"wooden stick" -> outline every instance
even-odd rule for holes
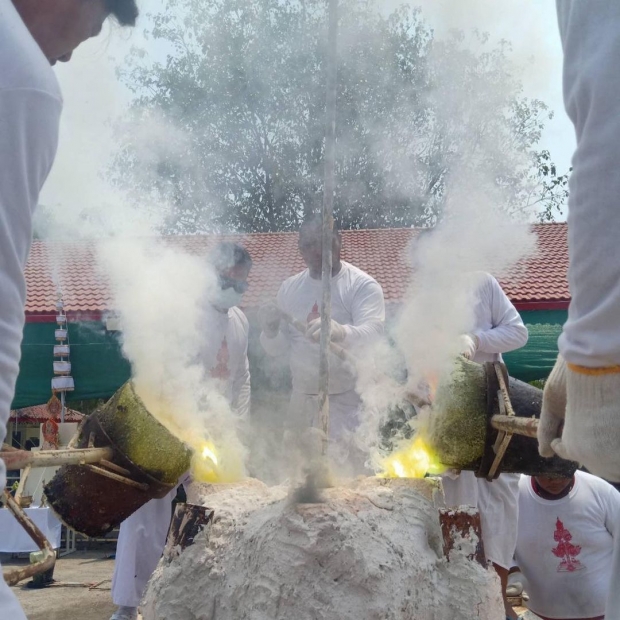
[[[21,475],[18,487],[15,493],[14,499],[17,504],[21,506],[21,498],[23,494],[25,487],[26,482],[31,471],[32,467],[31,465],[27,465],[24,469]]]
[[[508,433],[520,435],[532,438],[536,438],[539,421],[537,418],[529,418],[506,415],[494,415],[491,419],[491,426],[496,430]]]
[[[103,476],[144,491],[148,491],[150,487],[145,483],[141,483],[124,476],[105,469],[96,465],[90,464],[86,464],[85,466],[93,471],[98,474]]]
[[[53,467],[67,464],[71,464],[75,465],[98,462],[102,460],[108,460],[112,458],[113,450],[110,446],[100,448],[70,449],[38,451],[27,451],[23,450],[7,451],[0,452],[0,457],[5,463],[7,470],[16,469],[22,469],[29,465],[33,467]]]
[[[35,524],[7,492],[4,490],[2,498],[3,502],[12,513],[29,536],[45,554],[43,560],[25,567],[11,570],[4,573],[4,579],[9,586],[15,585],[22,580],[40,573],[45,572],[54,566],[56,559],[56,553],[47,539]]]

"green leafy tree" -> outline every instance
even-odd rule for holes
[[[122,145],[113,170],[117,182],[151,200],[164,200],[171,206],[165,226],[169,232],[229,229],[244,231],[294,230],[305,215],[320,208],[322,196],[325,78],[326,2],[313,0],[169,0],[165,11],[153,16],[152,35],[167,52],[165,60],[155,61],[135,49],[120,76],[135,95],[130,122],[119,132]],[[344,0],[341,4],[339,41],[336,188],[335,211],[344,228],[396,227],[435,224],[441,217],[451,176],[484,179],[497,194],[498,207],[514,214],[533,205],[550,216],[563,199],[564,182],[556,182],[555,170],[547,152],[535,149],[549,111],[541,101],[523,98],[506,43],[492,48],[485,36],[457,34],[438,42],[417,9],[401,9],[386,17],[365,0]]]

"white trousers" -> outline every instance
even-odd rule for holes
[[[15,595],[8,585],[5,582],[0,571],[0,620],[27,620],[25,615]]]
[[[451,478],[445,474],[442,479],[447,507],[456,507],[462,505],[474,506],[480,511],[482,538],[487,559],[508,570],[512,565],[517,542],[519,474],[501,474],[496,480],[489,482],[481,478],[476,478],[472,471],[464,471],[456,478]]]
[[[119,606],[138,607],[150,578],[162,555],[171,519],[171,503],[177,492],[176,486],[165,498],[150,500],[121,524],[117,546],[114,572],[112,582],[112,598],[114,603]]]

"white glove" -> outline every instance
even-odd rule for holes
[[[277,305],[273,302],[269,302],[261,307],[258,312],[258,318],[261,329],[268,338],[273,338],[278,335],[281,318],[281,314]]]
[[[559,357],[546,385],[538,434],[540,455],[548,454],[548,447],[562,458],[582,463],[591,473],[613,482],[620,482],[620,387],[620,367],[590,368],[567,364]],[[564,418],[564,428],[560,428]]]
[[[555,453],[552,447],[552,442],[561,436],[561,432],[565,416],[567,399],[566,394],[566,363],[562,356],[558,355],[556,363],[545,384],[543,395],[541,415],[537,433],[540,455],[548,458],[553,457]]]
[[[467,359],[472,360],[476,353],[478,349],[479,345],[479,340],[477,336],[468,334],[464,334],[459,337],[460,351],[461,355]]]
[[[522,595],[524,590],[523,581],[523,576],[520,571],[516,571],[509,574],[508,577],[506,591],[506,596],[511,597],[517,597]]]
[[[346,336],[346,327],[331,319],[331,342],[342,342]],[[306,335],[317,342],[320,340],[321,320],[322,319],[318,318],[310,322],[307,328]]]

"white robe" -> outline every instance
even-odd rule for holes
[[[565,108],[575,127],[577,147],[572,159],[573,169],[570,179],[568,226],[570,260],[569,265],[569,283],[572,297],[567,320],[559,341],[559,349],[567,362],[592,367],[602,367],[620,364],[620,334],[618,312],[620,305],[620,261],[618,240],[620,236],[620,215],[618,211],[620,144],[620,73],[617,66],[620,55],[620,2],[616,0],[557,0],[556,4],[564,56],[563,85]],[[620,620],[620,587],[611,587],[606,612],[606,620]],[[620,581],[620,537],[616,537],[612,578],[614,585]]]
[[[340,271],[332,277],[331,296],[331,314],[333,320],[345,326],[346,334],[344,341],[339,344],[354,354],[363,355],[364,348],[382,336],[384,328],[385,312],[383,292],[379,284],[371,276],[343,260]],[[294,327],[283,322],[276,338],[268,338],[263,332],[260,339],[262,346],[270,356],[283,356],[288,353],[294,391],[304,394],[318,394],[319,344],[311,341]],[[310,277],[308,269],[284,281],[277,294],[277,304],[282,310],[305,324],[319,316],[322,297],[322,281]],[[335,356],[331,356],[329,394],[338,394],[354,390],[356,383],[355,369]]]
[[[496,480],[489,482],[481,478],[476,478],[474,472],[464,470],[456,479],[446,474],[443,478],[444,493],[447,506],[471,505],[477,507],[480,513],[483,542],[487,559],[504,568],[510,568],[516,544],[518,512],[518,474],[501,474]],[[477,299],[475,309],[475,324],[472,332],[479,337],[480,346],[473,361],[480,363],[502,360],[501,354],[521,347],[526,344],[528,336],[527,330],[520,316],[495,279],[489,274],[481,274],[477,287]]]
[[[112,583],[112,600],[118,606],[138,607],[149,579],[162,555],[171,518],[171,503],[177,491],[176,487],[165,498],[151,500],[139,509],[121,524],[116,553],[115,568]],[[210,307],[205,310],[204,322],[209,334],[201,351],[201,362],[206,372],[210,377],[219,381],[222,392],[229,399],[236,414],[245,418],[249,416],[250,394],[250,378],[247,354],[249,327],[247,319],[241,310],[232,307],[226,315]]]
[[[341,269],[331,280],[331,305],[332,319],[345,326],[346,338],[339,344],[354,355],[363,356],[366,348],[382,336],[384,331],[385,309],[383,291],[374,278],[343,260]],[[303,441],[303,429],[319,427],[318,392],[319,344],[311,341],[291,325],[281,322],[279,334],[274,339],[261,334],[261,343],[268,354],[274,356],[289,356],[293,388],[285,428]],[[356,445],[354,435],[360,421],[361,400],[356,390],[356,368],[334,356],[330,356],[329,407],[330,423],[329,428],[330,442],[329,453],[332,463],[345,475],[361,474],[364,470],[365,456]],[[305,324],[319,317],[322,297],[322,283],[320,279],[312,279],[307,269],[283,282],[277,296],[278,307]],[[288,440],[288,449],[295,451],[299,446]]]
[[[32,239],[32,216],[37,205],[40,191],[50,170],[56,153],[62,98],[56,77],[43,53],[19,15],[11,0],[0,0],[0,126],[0,444],[4,440],[19,369],[20,349],[23,331],[26,290],[24,271]],[[0,618],[21,620],[25,617],[13,593],[5,584],[0,573]],[[0,460],[0,489],[4,488],[6,481],[5,463]]]

